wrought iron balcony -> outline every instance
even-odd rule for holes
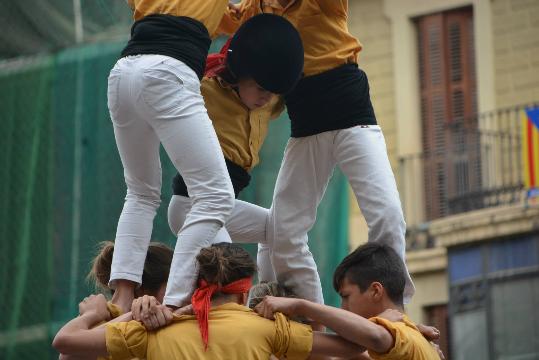
[[[516,203],[523,200],[524,196],[521,132],[521,120],[525,105],[481,114],[473,118],[446,122],[437,133],[434,146],[427,148],[423,147],[423,153],[400,158],[397,174],[405,209],[421,206],[424,220],[432,220],[451,215],[491,207]],[[410,186],[411,182],[422,185]],[[411,206],[410,201],[417,202]]]

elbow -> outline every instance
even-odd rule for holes
[[[388,352],[391,348],[393,344],[393,337],[389,333],[389,332],[384,329],[383,330],[374,332],[369,339],[369,344],[367,348],[379,354],[384,354]]]
[[[69,352],[68,340],[67,340],[65,335],[58,333],[53,340],[52,345],[53,348],[61,354],[65,354]]]

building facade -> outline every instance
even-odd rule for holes
[[[523,171],[525,166],[523,158],[522,117],[525,109],[538,106],[539,99],[539,0],[350,0],[350,29],[364,45],[359,64],[369,75],[372,97],[378,120],[384,131],[391,162],[397,179],[407,223],[407,261],[418,291],[406,310],[413,319],[438,326],[444,335],[439,344],[450,359],[535,359],[539,357],[539,331],[536,325],[539,319],[533,305],[539,304],[539,205],[536,199],[527,199]],[[354,199],[351,203],[350,236],[351,249],[366,240],[368,230]]]

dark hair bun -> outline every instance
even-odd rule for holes
[[[240,279],[253,276],[256,270],[256,266],[250,255],[244,249],[237,245],[229,243],[219,243],[202,249],[196,258],[199,266],[199,280],[203,279],[210,284],[218,284],[222,286],[226,285]]]

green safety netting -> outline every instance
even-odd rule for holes
[[[92,290],[85,279],[97,242],[113,238],[126,191],[106,102],[107,76],[123,46],[123,42],[99,43],[63,50],[55,54],[7,61],[0,64],[0,197],[0,355],[0,359],[47,359],[58,358],[50,346],[52,336],[63,323],[77,314],[77,303]],[[318,264],[323,283],[326,300],[329,304],[337,304],[338,297],[331,287],[332,271],[348,250],[348,187],[343,175],[337,171],[318,212],[317,224],[310,234],[310,245]],[[267,207],[271,204],[272,192],[290,129],[288,118],[284,116],[271,124],[268,138],[261,152],[261,165],[254,170],[252,183],[241,198]],[[166,211],[171,193],[170,181],[176,172],[166,156],[162,154],[163,178],[162,203],[154,224],[153,239],[173,245],[175,240],[168,227]],[[217,42],[212,49],[217,49],[221,42]]]

